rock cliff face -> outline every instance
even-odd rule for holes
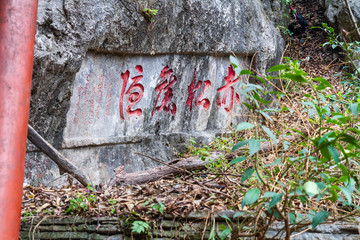
[[[285,15],[283,14],[288,12],[288,8],[284,1],[280,0],[261,0],[262,4],[268,18],[272,21],[275,26],[283,26],[287,25],[288,21],[286,18],[282,17]]]
[[[354,41],[356,39],[356,35],[354,31],[354,27],[351,21],[350,16],[348,11],[344,0],[320,0],[320,3],[326,10],[325,14],[329,23],[333,27],[339,32],[343,30],[349,32],[352,37],[351,41]],[[356,0],[349,0],[349,4],[356,20],[359,27],[360,21],[360,1]]]
[[[228,58],[232,53],[236,54],[243,68],[251,68],[261,73],[270,66],[279,62],[284,44],[282,39],[267,16],[259,0],[180,0],[176,1],[94,0],[40,0],[39,5],[33,77],[30,122],[36,130],[78,166],[86,172],[95,183],[106,181],[112,174],[112,169],[124,164],[126,171],[137,171],[156,166],[155,162],[136,155],[136,151],[167,161],[172,158],[176,150],[183,150],[190,136],[204,142],[209,141],[218,133],[226,131],[242,119],[241,86],[248,79],[235,77]],[[56,166],[33,146],[29,143],[26,164],[25,181],[35,184],[60,184],[53,181],[59,175]],[[151,22],[141,10],[145,8],[157,9],[158,13]]]

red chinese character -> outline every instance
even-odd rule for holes
[[[173,116],[176,112],[176,104],[172,102],[171,101],[171,100],[173,96],[173,91],[172,86],[176,83],[177,79],[177,77],[173,74],[173,70],[168,67],[170,66],[165,66],[161,72],[160,76],[163,81],[155,87],[155,91],[159,93],[155,102],[155,105],[152,111],[152,116],[153,116],[155,109],[159,112],[163,109],[166,113],[170,111]],[[163,90],[164,92],[164,97],[160,106],[156,107],[159,99],[162,92]]]
[[[99,78],[100,82],[98,85],[97,89],[96,100],[97,105],[96,109],[95,113],[96,111],[96,119],[99,119],[100,111],[100,104],[102,93],[102,89],[104,85],[104,74],[101,74]]]
[[[217,106],[219,107],[226,104],[227,97],[230,91],[230,103],[228,107],[225,107],[225,109],[228,113],[229,112],[232,110],[234,98],[234,89],[233,85],[237,83],[240,79],[239,77],[235,79],[235,72],[231,64],[230,67],[228,69],[228,76],[226,76],[224,80],[225,80],[226,83],[227,84],[222,87],[218,88],[217,91],[218,93],[223,92],[224,92],[221,101],[220,99],[220,95],[217,99]],[[240,97],[238,93],[236,93],[235,97],[237,102],[241,101],[240,100]]]
[[[193,79],[191,83],[188,87],[188,98],[186,102],[186,105],[189,106],[191,112],[192,108],[192,104],[197,90],[200,89],[204,82],[204,87],[198,95],[195,101],[195,106],[198,106],[203,105],[204,109],[207,111],[210,105],[210,101],[207,98],[201,99],[203,96],[205,91],[211,86],[211,82],[209,80],[203,81],[205,82],[199,81],[196,83],[196,67],[194,70]]]
[[[80,106],[81,99],[81,95],[83,88],[81,85],[78,89],[78,100],[76,106],[75,116],[74,119],[74,123],[77,124],[79,120],[79,115],[81,111]]]
[[[112,96],[111,91],[113,86],[112,83],[110,83],[108,91],[106,97],[106,115],[110,116],[111,114],[110,115],[111,104],[111,100]]]
[[[124,95],[128,96],[128,100],[129,104],[126,111],[128,115],[135,115],[139,116],[142,114],[142,110],[138,108],[138,109],[133,110],[134,105],[138,103],[141,99],[143,95],[144,91],[144,89],[143,85],[138,82],[143,78],[143,75],[139,75],[130,79],[134,82],[130,85],[130,86],[126,92],[125,92],[129,77],[131,73],[127,70],[125,73],[121,73],[121,78],[123,82],[121,93],[120,104],[119,103],[120,109],[120,115],[121,119],[125,120],[123,109],[123,103]],[[143,69],[141,65],[137,65],[135,68],[138,73],[138,74],[142,74],[143,73]],[[139,91],[134,91],[137,89]]]

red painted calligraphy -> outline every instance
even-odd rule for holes
[[[97,87],[97,96],[96,101],[97,105],[96,109],[95,113],[96,111],[96,119],[99,119],[100,108],[100,104],[102,93],[102,89],[104,85],[104,74],[101,74],[99,80],[100,78],[100,82]]]
[[[111,91],[113,86],[112,83],[110,83],[108,91],[106,97],[106,115],[110,116],[111,114],[111,102],[112,96]]]
[[[171,102],[173,95],[173,91],[172,86],[176,83],[177,79],[177,77],[173,74],[173,70],[167,65],[168,66],[165,66],[161,72],[160,76],[162,80],[155,88],[155,91],[158,92],[158,95],[151,115],[153,116],[155,109],[159,112],[163,109],[166,113],[170,111],[173,116],[176,112],[176,104],[172,102]],[[164,97],[160,106],[157,106],[158,101],[163,91],[164,91]]]
[[[79,120],[80,110],[81,110],[80,107],[81,95],[83,88],[81,85],[78,89],[78,100],[76,104],[75,116],[73,122],[74,120],[74,124],[77,124]]]
[[[130,74],[129,70],[128,69],[125,73],[121,73],[121,78],[123,82],[121,93],[119,106],[120,108],[120,119],[125,120],[124,112],[123,108],[124,102],[123,103],[124,96],[128,96],[128,100],[129,104],[127,108],[126,112],[129,116],[134,115],[140,116],[142,114],[142,110],[138,108],[138,109],[133,110],[134,105],[141,101],[144,91],[144,86],[138,82],[143,78],[143,75],[139,75],[132,78],[130,79],[133,81],[126,92],[125,92],[128,81]],[[138,74],[142,74],[143,73],[143,69],[141,65],[137,65],[135,68]]]
[[[241,101],[240,100],[240,97],[238,93],[235,94],[234,86],[240,79],[239,77],[235,78],[235,72],[231,64],[230,67],[228,69],[228,76],[226,76],[224,80],[225,80],[226,84],[223,86],[217,89],[218,94],[219,93],[223,92],[223,95],[221,99],[220,100],[220,95],[217,99],[217,106],[219,107],[226,104],[226,102],[229,92],[230,94],[230,103],[228,107],[225,107],[225,109],[228,113],[229,112],[231,111],[233,106],[234,96],[234,94],[237,102]]]
[[[94,85],[91,89],[91,93],[89,101],[89,110],[88,123],[91,124],[93,120],[94,116],[94,110],[95,102],[94,98],[95,94],[95,89],[96,89]]]
[[[196,84],[196,67],[194,70],[193,79],[191,83],[188,87],[188,98],[186,102],[186,106],[188,106],[191,112],[192,108],[193,100],[195,99],[195,105],[196,106],[204,105],[203,106],[206,111],[207,111],[210,105],[210,101],[207,98],[201,99],[203,96],[205,91],[211,86],[211,82],[208,80],[203,81],[205,82],[199,81]],[[195,98],[196,91],[200,89],[203,84],[205,85],[198,95],[196,99]]]

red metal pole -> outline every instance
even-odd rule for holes
[[[19,239],[20,218],[24,172],[24,166],[26,150],[27,128],[29,109],[33,61],[36,20],[38,0],[0,0],[0,238],[6,240],[15,240]]]

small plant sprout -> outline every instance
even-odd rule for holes
[[[147,8],[143,8],[141,12],[145,18],[145,19],[151,23],[154,22],[154,17],[157,15],[158,11],[159,10]]]

